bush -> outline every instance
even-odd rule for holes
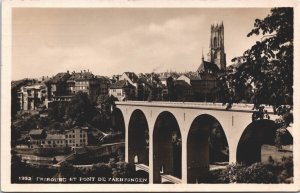
[[[276,162],[275,163],[271,156],[269,159],[269,163],[265,164],[261,163],[255,163],[249,166],[247,166],[240,164],[232,164],[228,166],[225,170],[212,171],[208,177],[208,180],[212,183],[293,183],[293,161],[292,157],[283,157],[280,163]]]

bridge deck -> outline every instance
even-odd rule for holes
[[[178,108],[197,109],[218,110],[222,110],[226,111],[226,107],[228,106],[221,103],[198,102],[179,102],[159,101],[154,101],[150,102],[146,101],[117,101],[116,103],[117,105],[132,106],[139,106],[160,107]],[[236,111],[253,112],[254,110],[253,111],[254,104],[236,103],[235,102],[229,110],[230,111]],[[267,110],[271,115],[273,112],[273,108],[270,106],[265,106],[265,110]]]

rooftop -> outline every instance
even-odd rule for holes
[[[120,89],[128,87],[133,87],[133,85],[132,85],[126,80],[122,80],[118,81],[110,86],[110,89]]]
[[[67,80],[70,76],[71,75],[67,72],[62,72],[57,74],[51,79],[51,83],[57,83],[61,81],[64,82],[62,81],[67,81]]]
[[[219,68],[216,64],[203,60],[202,61],[202,62],[197,70],[198,73],[206,71],[219,72]]]
[[[48,140],[61,140],[65,139],[65,135],[61,134],[48,134],[46,138]]]
[[[42,129],[34,129],[30,131],[29,134],[32,135],[41,135],[42,134],[44,130]]]
[[[83,71],[82,73],[82,71],[77,73],[75,72],[74,71],[71,75],[71,76],[68,81],[84,80],[88,80],[94,78],[94,76],[91,72],[87,71]]]

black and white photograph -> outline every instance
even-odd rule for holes
[[[53,191],[60,190],[65,186],[73,190],[70,184],[93,188],[100,192],[102,187],[114,187],[120,191],[136,190],[132,184],[145,190],[178,191],[187,190],[217,190],[219,186],[227,190],[270,190],[275,190],[282,185],[287,190],[299,191],[299,162],[299,135],[296,110],[297,76],[295,61],[299,37],[295,30],[300,1],[289,1],[285,4],[267,4],[252,6],[236,1],[241,6],[220,6],[206,6],[186,4],[182,1],[182,6],[154,6],[153,2],[144,6],[138,1],[114,1],[121,3],[89,6],[93,1],[86,0],[84,6],[66,6],[66,1],[58,1],[64,6],[54,6],[45,3],[41,6],[32,6],[41,1],[5,1],[4,8],[10,7],[9,12],[4,11],[2,36],[1,85],[1,158],[1,167],[9,173],[0,175],[3,184],[22,187],[18,191],[30,191],[28,185],[42,188],[35,191],[45,191],[48,185]]]

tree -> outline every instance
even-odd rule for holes
[[[261,40],[256,42],[252,47],[245,51],[243,55],[235,58],[231,61],[238,63],[238,66],[231,66],[226,73],[219,77],[219,96],[223,96],[222,103],[228,103],[228,108],[230,108],[232,103],[241,101],[246,98],[245,90],[251,85],[253,89],[253,95],[251,100],[254,104],[254,109],[258,110],[253,115],[253,120],[268,118],[268,112],[264,110],[264,105],[269,105],[273,106],[274,112],[281,117],[276,122],[278,126],[278,138],[286,133],[286,129],[293,120],[292,116],[293,98],[293,8],[272,8],[269,15],[262,20],[258,19],[255,20],[254,27],[247,36],[262,35]]]
[[[233,61],[242,61],[238,67],[231,69],[224,75],[219,78],[223,82],[222,86],[224,86],[223,95],[228,103],[239,102],[243,99],[245,94],[244,90],[250,85],[253,85],[254,90],[253,101],[257,109],[261,104],[272,105],[275,110],[282,105],[293,105],[293,45],[293,8],[273,8],[268,16],[262,20],[256,19],[254,25],[254,29],[246,36],[263,35],[261,41],[257,41],[250,49],[246,50],[242,56],[234,58]]]

